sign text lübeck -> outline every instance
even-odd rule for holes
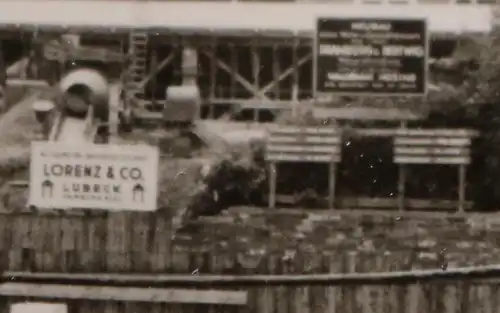
[[[316,49],[316,88],[319,93],[390,95],[424,95],[426,91],[428,42],[427,26],[425,19],[403,19],[321,18],[317,20]]]
[[[115,210],[128,210],[151,211],[156,209],[159,153],[157,148],[149,146],[81,145],[76,146],[57,143],[33,142],[32,147],[30,174],[30,204],[40,208],[56,208],[60,209],[81,208]]]

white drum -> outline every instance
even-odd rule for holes
[[[96,113],[100,115],[107,114],[108,109],[109,83],[105,76],[97,70],[86,68],[80,68],[69,72],[62,78],[59,84],[59,88],[62,95],[62,104],[71,112],[78,114],[85,114],[89,105],[93,105]]]

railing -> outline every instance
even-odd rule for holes
[[[11,275],[14,279],[0,286],[0,293],[4,296],[22,296],[54,299],[105,300],[104,306],[98,307],[105,313],[108,306],[112,308],[112,301],[128,302],[135,301],[150,302],[139,305],[149,308],[156,303],[166,302],[166,307],[170,309],[171,302],[176,303],[176,312],[193,312],[192,304],[197,304],[200,311],[224,310],[222,312],[272,312],[276,309],[280,312],[357,312],[374,312],[412,313],[421,311],[453,313],[458,311],[466,313],[473,312],[491,312],[497,309],[498,283],[495,279],[498,275],[498,267],[460,268],[452,271],[419,271],[355,274],[325,274],[299,275],[295,274],[242,276],[220,275],[181,275],[155,276],[111,274],[90,275],[66,274],[61,275],[53,274],[9,273],[3,276],[7,279]],[[23,278],[35,281],[45,281],[50,278],[60,281],[82,278],[94,282],[109,282],[109,278],[146,283],[161,282],[170,288],[179,286],[198,287],[210,287],[211,290],[189,289],[159,289],[140,287],[106,287],[90,286],[20,283],[14,274],[21,274]],[[125,306],[115,312],[133,312]],[[90,312],[89,306],[78,303],[83,306],[82,312]],[[225,290],[213,290],[217,288],[223,287]]]

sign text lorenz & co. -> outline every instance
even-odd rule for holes
[[[151,211],[156,209],[159,153],[157,147],[143,146],[84,145],[80,146],[66,145],[42,142],[34,142],[32,146],[32,150],[30,174],[30,204],[40,208],[79,208],[117,210],[130,210]]]

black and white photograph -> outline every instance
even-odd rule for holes
[[[0,0],[0,313],[500,313],[500,3],[496,0]]]

